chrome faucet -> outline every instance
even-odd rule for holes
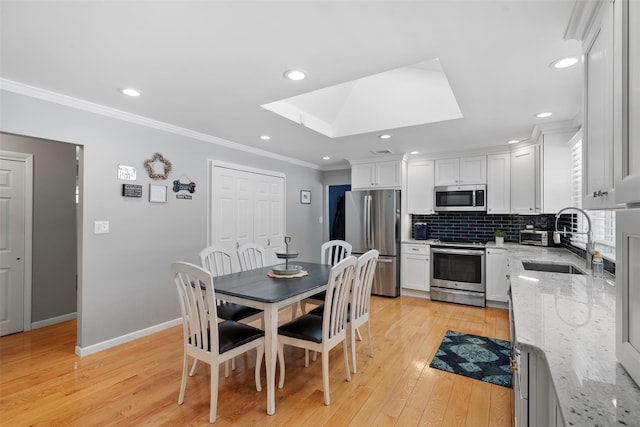
[[[580,232],[576,231],[568,232],[566,230],[561,233],[565,236],[567,233],[580,234],[587,234],[586,259],[586,268],[591,270],[593,257],[595,246],[593,239],[592,224],[589,216],[586,211],[580,208],[576,207],[567,207],[562,209],[556,214],[555,218],[554,237],[554,241],[556,236],[559,238],[560,232],[558,229],[558,220],[563,211],[570,210],[575,210],[581,212],[585,217],[587,221],[588,227],[586,232],[582,231]]]

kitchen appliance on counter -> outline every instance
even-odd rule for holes
[[[400,217],[401,197],[400,190],[362,190],[360,191],[346,191],[345,196],[345,240],[352,245],[352,254],[358,256],[372,249],[376,249],[380,252],[372,286],[372,294],[391,297],[400,297]]]
[[[427,224],[423,222],[417,222],[413,224],[413,239],[416,240],[427,240]]]
[[[550,246],[554,246],[553,237],[553,232],[551,231],[531,229],[524,229],[519,232],[519,244],[541,246],[547,247]]]
[[[485,247],[484,243],[464,242],[445,242],[435,241],[430,244],[431,255],[430,259],[431,265],[430,295],[432,300],[457,303],[482,307],[486,307],[485,256]]]
[[[438,186],[434,187],[434,191],[435,211],[487,211],[486,200],[486,185],[459,185],[457,186]]]

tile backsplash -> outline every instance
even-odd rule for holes
[[[542,229],[553,229],[555,218],[554,214],[540,215],[489,215],[483,212],[441,212],[435,215],[412,215],[412,223],[423,222],[427,224],[428,238],[439,239],[444,241],[453,239],[485,243],[494,240],[493,232],[498,229],[503,230],[507,233],[506,242],[519,242],[519,231],[523,229],[530,224]],[[414,237],[412,228],[412,238]]]

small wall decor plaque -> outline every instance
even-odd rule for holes
[[[173,181],[173,191],[177,193],[181,191],[187,191],[190,193],[194,193],[196,188],[196,183],[192,181],[187,177],[183,175],[180,179]],[[179,180],[181,179],[184,177],[186,182],[182,182]]]
[[[307,190],[301,190],[300,193],[300,203],[303,204],[310,204],[311,202],[311,191]]]
[[[162,154],[156,152],[151,159],[145,160],[144,165],[150,178],[156,180],[163,180],[167,179],[172,169],[172,164],[169,160],[164,158]],[[157,173],[154,171],[153,164],[158,161],[164,164],[164,173]]]
[[[122,180],[131,181],[135,181],[137,176],[137,172],[135,167],[123,165],[118,165],[118,179]]]
[[[142,197],[142,185],[130,184],[122,184],[122,196],[127,197]]]
[[[152,202],[163,203],[167,201],[167,186],[153,184],[149,184],[149,201]]]

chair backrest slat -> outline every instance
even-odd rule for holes
[[[201,263],[203,268],[211,273],[213,277],[232,273],[233,269],[232,256],[224,248],[217,246],[209,246],[201,251],[200,254]]]

